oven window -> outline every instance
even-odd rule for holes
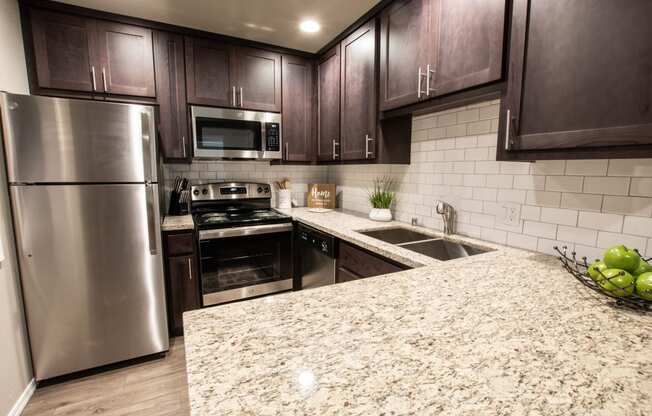
[[[216,150],[244,150],[259,151],[261,148],[261,123],[256,121],[222,119],[198,117],[196,119],[196,139],[197,147],[201,149]]]
[[[291,232],[250,236],[246,237],[235,237],[201,241],[200,245],[201,259],[201,281],[202,291],[204,295],[218,292],[282,280],[290,278],[290,246]]]

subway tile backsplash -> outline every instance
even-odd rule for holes
[[[411,166],[373,165],[346,165],[328,167],[329,181],[338,184],[339,199],[343,208],[364,212],[368,211],[367,193],[375,177],[387,175],[395,179],[398,194],[394,210],[395,219],[409,223],[414,216],[421,225],[438,230],[444,229],[434,209],[434,202],[440,199],[451,203],[457,210],[457,231],[468,236],[550,254],[554,245],[565,245],[590,258],[601,255],[605,247],[621,242],[635,247],[652,257],[652,159],[622,160],[584,160],[524,162],[495,162],[499,104],[498,100],[413,118],[412,161]],[[520,211],[519,225],[506,224],[504,204],[515,204]]]
[[[303,206],[308,184],[318,182],[337,183],[339,207],[367,214],[370,208],[367,196],[375,177],[389,176],[395,180],[397,193],[394,214],[396,219],[408,223],[416,217],[419,224],[439,231],[443,230],[443,224],[434,210],[434,202],[441,199],[453,205],[457,211],[457,233],[493,242],[551,254],[553,245],[565,245],[590,258],[601,255],[603,249],[618,242],[634,246],[652,257],[652,159],[541,161],[535,163],[495,161],[499,105],[498,100],[483,103],[413,118],[411,165],[270,166],[269,162],[196,161],[189,165],[165,165],[166,189],[170,189],[175,175],[188,176],[194,183],[224,180],[260,181],[269,183],[285,178],[292,180],[293,197]],[[517,208],[520,219],[515,225],[505,221],[506,205]]]

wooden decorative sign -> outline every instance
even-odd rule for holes
[[[309,208],[315,208],[334,209],[336,206],[336,184],[310,184],[307,200],[307,204]]]

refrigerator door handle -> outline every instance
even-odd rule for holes
[[[149,250],[151,255],[155,255],[158,254],[157,242],[156,233],[156,216],[154,211],[155,207],[154,201],[156,197],[155,191],[155,187],[149,183],[145,183],[146,203],[146,208],[147,222],[148,236]]]
[[[155,177],[152,171],[152,141],[153,137],[150,117],[150,113],[143,111],[141,114],[141,137],[143,149],[143,160],[144,178],[146,182],[152,181],[152,178]]]

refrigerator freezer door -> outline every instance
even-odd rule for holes
[[[148,106],[11,94],[1,94],[0,101],[9,183],[63,183],[156,182],[156,158],[154,109]]]
[[[159,218],[157,185],[131,184],[103,185],[49,185],[11,186],[22,282],[35,376],[39,380],[167,350],[168,340]]]

